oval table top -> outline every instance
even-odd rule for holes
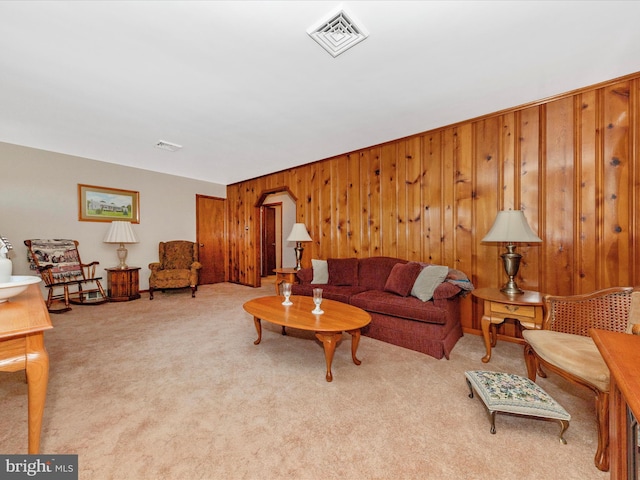
[[[312,297],[304,296],[291,296],[290,300],[293,304],[289,306],[281,305],[284,300],[284,296],[266,296],[250,300],[243,305],[245,311],[258,318],[282,326],[317,332],[339,332],[359,329],[370,323],[371,317],[367,312],[357,307],[333,300],[323,299],[321,306],[324,314],[315,314],[311,312],[315,307]]]

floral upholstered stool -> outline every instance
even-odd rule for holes
[[[465,375],[470,391],[469,397],[473,399],[474,391],[479,395],[489,412],[491,419],[491,433],[495,435],[495,413],[502,413],[547,419],[559,421],[561,426],[560,442],[566,444],[563,434],[569,426],[571,415],[540,387],[529,379],[518,375],[512,374],[488,371],[466,371]]]

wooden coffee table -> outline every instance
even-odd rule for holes
[[[315,336],[322,342],[324,348],[326,364],[326,381],[332,382],[331,366],[336,346],[343,332],[349,333],[352,337],[351,348],[353,362],[357,365],[361,364],[360,360],[355,357],[360,338],[360,329],[371,322],[371,316],[362,309],[340,302],[324,299],[321,306],[325,314],[315,314],[311,313],[315,306],[312,297],[302,296],[290,296],[293,305],[287,306],[282,305],[284,298],[280,296],[267,296],[250,300],[243,305],[244,310],[254,316],[254,322],[258,337],[254,344],[259,345],[262,336],[261,319],[277,325],[315,332]]]

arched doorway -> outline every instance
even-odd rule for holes
[[[296,198],[287,187],[276,188],[262,192],[256,205],[259,210],[260,228],[260,247],[257,252],[259,257],[257,263],[260,267],[260,277],[265,277],[273,274],[273,269],[281,267],[293,267],[295,263],[295,253],[292,245],[288,245],[286,239],[296,221]]]

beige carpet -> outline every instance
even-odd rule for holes
[[[42,434],[42,452],[79,454],[80,479],[373,479],[605,479],[610,477],[593,467],[596,433],[592,395],[555,377],[539,380],[539,384],[568,410],[573,418],[563,446],[558,442],[558,423],[501,415],[496,418],[497,434],[489,434],[489,418],[479,398],[469,399],[464,370],[486,369],[525,374],[521,346],[500,341],[488,366],[480,362],[484,346],[479,336],[467,335],[455,346],[450,360],[436,360],[428,356],[363,337],[358,351],[362,366],[352,364],[348,338],[338,346],[333,364],[333,383],[326,383],[323,350],[311,333],[294,331],[284,338],[277,327],[264,322],[262,343],[255,347],[256,334],[252,318],[241,309],[244,300],[273,293],[273,284],[267,281],[260,290],[226,283],[200,287],[194,300],[187,291],[159,294],[150,302],[146,293],[141,300],[90,307],[78,306],[68,313],[51,317],[56,328],[45,335],[52,366]],[[25,453],[27,442],[26,386],[22,373],[0,374],[0,453]]]

